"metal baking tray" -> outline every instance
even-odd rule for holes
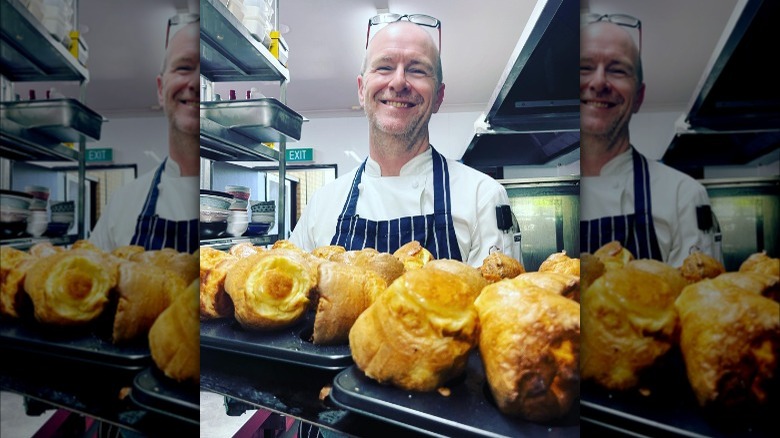
[[[198,385],[177,382],[167,377],[157,367],[150,367],[137,374],[134,380],[130,396],[134,403],[142,407],[155,412],[197,425],[199,424],[200,411],[199,406],[199,389]]]
[[[699,406],[687,378],[683,359],[679,349],[673,349],[651,370],[643,375],[638,389],[622,391],[608,390],[591,381],[582,381],[581,386],[581,413],[584,430],[588,422],[635,436],[663,436],[724,438],[751,437],[780,437],[780,423],[775,419],[780,408],[777,404],[748,412],[731,409],[727,412],[716,412]]]
[[[208,348],[232,352],[310,367],[329,370],[342,370],[353,364],[350,347],[346,344],[342,345],[314,345],[310,340],[313,331],[314,311],[309,311],[304,317],[302,321],[288,328],[271,331],[256,331],[244,329],[238,322],[231,318],[204,321],[200,322],[200,340],[201,348]]]
[[[486,380],[479,353],[475,350],[470,355],[465,375],[445,385],[452,392],[446,397],[437,392],[412,392],[379,383],[369,378],[354,365],[338,374],[334,379],[330,399],[339,407],[427,434],[437,436],[520,437],[580,437],[579,405],[576,401],[565,417],[549,423],[534,423],[502,414],[495,405]]]
[[[55,99],[9,102],[0,102],[0,112],[3,117],[15,122],[24,127],[44,134],[63,142],[78,142],[81,134],[95,141],[100,139],[103,118],[98,114],[77,100],[69,98]]]
[[[283,140],[300,140],[303,120],[302,116],[274,98],[205,102],[201,102],[200,109],[200,116],[211,120],[245,136],[261,142],[279,142]]]
[[[150,351],[146,340],[122,345],[114,345],[110,339],[110,332],[103,334],[102,330],[97,330],[93,327],[68,328],[43,326],[33,321],[1,319],[0,324],[0,343],[5,348],[12,349],[28,354],[50,358],[55,361],[86,365],[92,368],[111,371],[117,371],[124,375],[133,375],[147,367],[152,363]]]

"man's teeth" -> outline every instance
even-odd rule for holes
[[[194,108],[199,108],[199,102],[195,101],[180,100],[180,103]]]
[[[587,105],[598,108],[605,108],[609,107],[609,104],[607,103],[601,102],[597,102],[591,101],[587,103],[589,104]]]
[[[411,105],[413,104],[403,102],[399,102],[387,101],[386,104],[394,107],[401,108],[405,108],[413,106]]]

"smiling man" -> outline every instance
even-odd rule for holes
[[[580,207],[581,220],[580,229],[581,251],[592,253],[605,243],[617,240],[637,258],[652,258],[679,267],[692,249],[698,249],[720,260],[721,256],[712,224],[713,218],[706,189],[691,177],[656,161],[648,160],[630,144],[629,123],[633,114],[639,111],[645,95],[640,52],[629,31],[642,25],[638,19],[624,15],[603,15],[594,17],[582,27],[580,56],[581,178]]]
[[[101,215],[89,238],[91,242],[106,251],[129,244],[143,246],[146,250],[173,248],[181,252],[193,252],[198,248],[199,184],[199,23],[195,14],[187,14],[187,20],[193,20],[175,32],[168,43],[161,71],[157,78],[158,101],[168,119],[168,156],[155,171],[145,174],[113,193],[105,211]]]
[[[357,79],[359,101],[365,112],[369,125],[369,157],[357,168],[322,188],[311,199],[290,238],[294,244],[308,251],[320,246],[336,244],[353,251],[368,247],[384,252],[391,252],[416,239],[438,259],[457,259],[478,267],[494,246],[511,255],[511,235],[503,233],[497,227],[495,206],[509,203],[505,189],[493,179],[456,161],[445,159],[429,142],[428,123],[443,101],[445,86],[443,82],[440,55],[435,42],[423,27],[393,14],[393,21],[378,31],[368,44],[362,70]],[[422,16],[429,23],[441,24],[434,17]],[[379,22],[388,17],[378,16]]]

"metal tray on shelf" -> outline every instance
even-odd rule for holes
[[[673,349],[652,368],[641,376],[639,389],[621,391],[605,389],[592,381],[582,381],[581,386],[581,413],[583,422],[605,425],[624,434],[636,436],[663,436],[729,438],[746,437],[780,437],[780,423],[775,418],[778,411],[777,402],[761,408],[748,410],[733,408],[719,412],[699,406],[686,374],[684,361],[679,349]]]
[[[291,327],[272,331],[255,331],[244,329],[238,322],[231,318],[205,321],[200,322],[200,338],[201,348],[215,349],[278,361],[292,363],[309,367],[328,370],[341,370],[353,364],[351,353],[348,345],[315,345],[309,340],[313,331],[314,312],[308,312],[302,321]]]
[[[341,408],[402,426],[422,433],[445,436],[514,437],[580,437],[579,414],[579,402],[575,402],[565,417],[548,423],[534,423],[502,414],[495,404],[487,384],[479,353],[475,350],[470,355],[465,375],[450,382],[446,386],[450,391],[450,395],[445,397],[438,392],[413,392],[379,383],[369,378],[356,366],[352,366],[338,374],[334,379],[330,399]]]
[[[151,364],[152,360],[148,344],[145,340],[122,345],[114,345],[110,339],[110,330],[97,329],[94,324],[88,327],[68,328],[41,326],[36,321],[0,319],[0,343],[3,347],[23,354],[51,359],[52,363],[66,363],[73,366],[80,366],[84,369],[91,369],[113,373],[126,377],[131,377]]]
[[[150,367],[137,374],[134,380],[130,396],[134,403],[149,410],[197,425],[199,424],[199,389],[197,385],[177,382],[167,377],[157,367]]]
[[[257,99],[207,102],[201,102],[200,115],[255,140],[262,142],[279,142],[283,140],[300,140],[303,117],[285,105],[275,98],[263,98]]]
[[[63,142],[78,142],[80,134],[93,140],[100,140],[103,117],[87,107],[76,99],[66,98],[63,99],[55,99],[11,102],[0,102],[0,109],[1,117],[12,121],[24,127],[44,134]]]

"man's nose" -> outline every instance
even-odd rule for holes
[[[408,86],[405,69],[401,66],[399,66],[394,70],[389,86],[390,88],[397,91],[405,90]]]
[[[610,84],[606,72],[605,67],[599,66],[593,70],[589,78],[589,86],[597,91],[602,91],[609,88]]]

